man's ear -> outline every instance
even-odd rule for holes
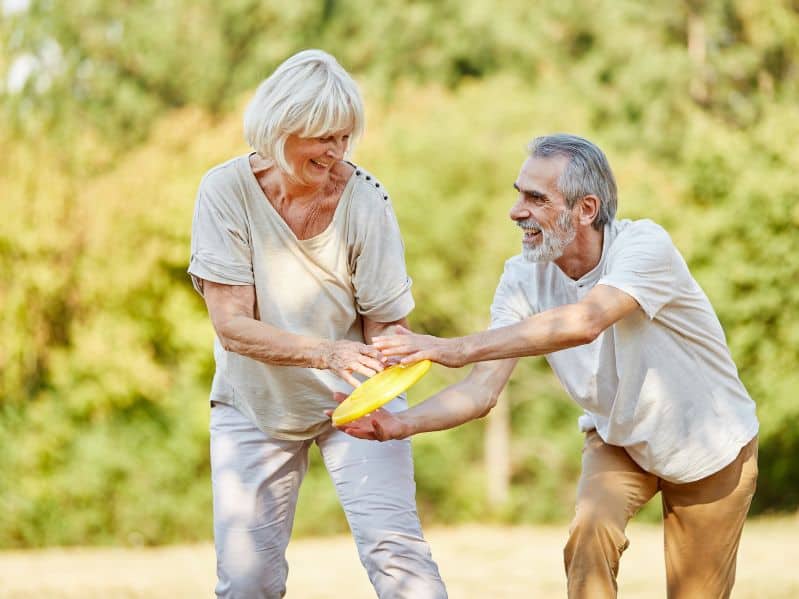
[[[598,216],[600,207],[600,201],[598,197],[594,195],[586,195],[581,200],[578,206],[578,219],[580,224],[588,226],[591,225]]]

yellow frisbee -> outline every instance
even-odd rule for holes
[[[332,414],[333,425],[339,426],[355,420],[381,407],[416,383],[431,367],[431,360],[423,360],[410,365],[394,365],[378,373],[367,380],[354,390],[351,395],[340,404]]]

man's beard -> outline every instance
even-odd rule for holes
[[[541,231],[542,238],[538,244],[534,246],[523,245],[523,258],[529,262],[547,262],[556,260],[561,257],[565,249],[574,239],[577,234],[571,218],[571,210],[564,210],[557,218],[552,229],[544,229],[538,222],[531,218],[516,223],[523,229],[531,229]]]

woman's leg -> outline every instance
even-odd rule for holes
[[[214,532],[217,557],[217,596],[227,599],[275,599],[284,596],[288,571],[285,553],[292,527],[299,487],[307,468],[310,442],[284,441],[271,439],[235,408],[226,404],[214,403],[211,412],[211,460],[214,506]]]
[[[357,545],[361,560],[380,599],[442,599],[447,597],[446,590],[423,534],[416,509],[413,464],[409,440],[381,442],[356,439],[334,429],[317,439],[324,461],[334,483]]]

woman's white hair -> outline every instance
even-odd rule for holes
[[[285,157],[284,150],[286,139],[293,134],[304,138],[323,137],[344,131],[351,131],[347,151],[347,156],[364,131],[365,119],[362,99],[356,83],[334,57],[322,50],[304,50],[288,58],[266,79],[258,87],[244,114],[244,133],[246,141],[261,157],[273,160],[279,168],[293,175]]]

